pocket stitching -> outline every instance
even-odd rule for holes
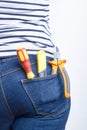
[[[31,80],[23,79],[21,81],[22,82],[22,85],[28,97],[31,101],[37,114],[41,114],[41,115],[48,115],[48,116],[54,117],[62,113],[68,108],[68,104],[66,99],[66,102],[62,104],[60,104],[64,106],[64,108],[62,110],[60,110],[58,112],[56,112],[56,114],[47,113],[47,112],[39,112],[37,107],[38,107],[38,105],[36,105],[36,103],[34,102],[32,97],[29,91],[27,89],[26,85],[23,84],[23,83],[26,83],[26,82],[31,82],[31,83],[33,82],[34,83],[34,82],[39,82],[44,80],[44,78],[40,78],[39,80],[37,77],[36,79],[31,81]],[[52,76],[49,76],[49,78],[48,77],[45,78],[45,82],[47,79],[51,79],[51,78],[57,78],[57,75],[52,75]],[[33,82],[33,81],[35,81]],[[37,79],[38,79],[38,80]],[[64,105],[65,105],[65,106]]]
[[[52,78],[56,78],[57,76],[57,74],[53,75],[49,75],[45,77],[37,77],[33,79],[22,79],[21,82],[24,83],[31,82],[29,83],[35,82],[39,82],[44,80],[48,80]]]
[[[22,85],[24,90],[28,97],[31,101],[34,108],[37,113],[38,113],[38,111],[34,102],[32,98],[30,93],[28,91],[25,85],[24,86],[22,79],[21,81]]]

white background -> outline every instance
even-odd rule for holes
[[[86,57],[87,53],[87,0],[50,0],[50,25],[54,43],[59,47],[61,53],[61,57],[67,59],[66,67],[70,77],[71,83],[71,96],[72,100],[71,109],[69,117],[66,128],[66,130],[87,130],[87,55]]]

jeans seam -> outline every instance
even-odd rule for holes
[[[4,101],[8,109],[9,113],[13,120],[15,116],[14,115],[10,108],[10,107],[6,98],[4,90],[2,86],[2,83],[0,83],[1,88]]]
[[[12,73],[20,70],[22,68],[18,67],[20,68],[17,68],[8,72],[2,74],[1,77],[5,76]]]
[[[2,74],[0,76],[1,77],[5,76],[14,72],[18,71],[22,69],[23,68],[19,67],[18,68],[11,70],[9,70],[9,71]],[[32,65],[36,63],[34,62],[32,63],[30,64]],[[21,66],[21,65],[20,64],[20,66]]]

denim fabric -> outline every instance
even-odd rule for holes
[[[21,65],[16,56],[5,58],[1,58],[0,61],[0,130],[65,130],[65,128],[67,121],[70,109],[70,98],[66,98],[64,95],[64,80],[60,70],[59,68],[57,74],[53,75],[51,73],[52,69],[48,62],[52,58],[47,57],[47,76],[45,77],[38,77],[36,61],[36,56],[34,55],[30,55],[30,58],[32,69],[35,75],[35,78],[30,80],[26,78],[26,75],[24,71],[21,66]]]

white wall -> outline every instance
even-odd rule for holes
[[[71,84],[71,92],[72,102],[70,114],[67,124],[66,130],[87,130],[87,81],[87,56],[86,58],[87,52],[87,0],[50,0],[50,5],[51,3],[50,10],[51,8],[50,15],[51,19],[50,20],[51,31],[53,36],[54,43],[58,45],[61,53],[61,57],[67,59],[66,67],[70,76]]]

